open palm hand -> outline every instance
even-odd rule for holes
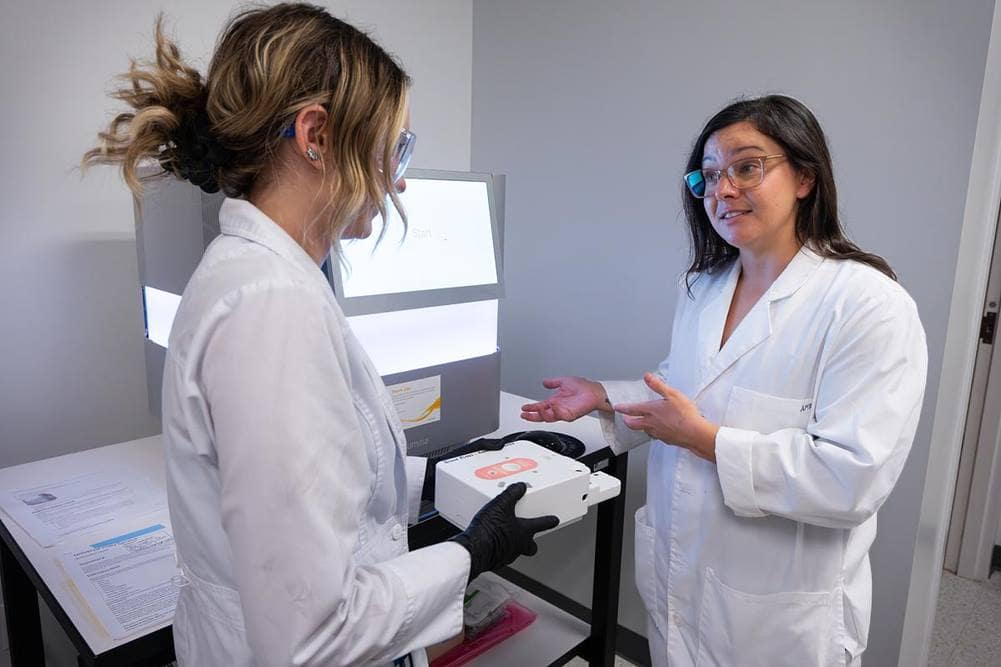
[[[603,385],[580,377],[557,377],[543,380],[543,386],[554,391],[549,397],[539,402],[522,405],[522,418],[527,421],[540,422],[573,421],[597,409],[610,409]]]

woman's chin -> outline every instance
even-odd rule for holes
[[[356,223],[352,225],[346,230],[342,236],[343,239],[358,240],[365,239],[372,235],[373,228],[371,220],[363,223]]]

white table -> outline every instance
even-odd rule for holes
[[[76,647],[82,664],[122,664],[150,662],[161,656],[169,661],[173,646],[166,652],[154,650],[155,641],[135,642],[141,638],[155,638],[162,642],[170,639],[170,623],[148,630],[142,634],[118,640],[113,639],[78,596],[56,560],[62,549],[59,544],[47,548],[40,545],[6,514],[0,511],[0,564],[3,576],[3,594],[7,619],[12,665],[44,665],[37,606],[36,590],[48,605]],[[148,478],[153,486],[152,491],[165,498],[165,470],[161,438],[157,436],[107,446],[7,468],[0,470],[0,489],[6,490],[26,487],[117,467],[125,469],[139,478]],[[170,525],[165,505],[162,510],[135,518],[137,523]]]
[[[493,648],[472,663],[478,666],[521,666],[561,664],[576,654],[591,658],[593,664],[611,665],[614,653],[620,567],[626,462],[625,456],[613,457],[604,445],[597,420],[589,417],[567,424],[559,424],[553,429],[575,436],[586,444],[584,459],[594,469],[602,469],[622,479],[623,491],[618,498],[599,505],[592,610],[588,610],[551,589],[507,568],[500,574],[521,585],[513,588],[517,601],[539,614],[535,622],[515,637]],[[173,647],[169,624],[123,639],[114,640],[77,596],[56,560],[61,547],[42,547],[4,513],[0,511],[0,568],[13,666],[44,664],[37,607],[36,590],[49,606],[79,652],[80,665],[154,664],[172,659]],[[118,467],[150,480],[153,492],[165,496],[165,468],[160,435],[25,464],[0,470],[0,490],[20,488]],[[520,405],[529,399],[502,392],[500,400],[500,429],[487,437],[499,437],[512,432],[549,427],[520,420]],[[411,528],[411,543],[415,547],[444,539],[457,531],[440,517],[436,517]],[[170,524],[165,508],[142,517],[142,522]]]

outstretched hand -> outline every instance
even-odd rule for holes
[[[525,421],[540,422],[573,421],[595,410],[611,411],[611,407],[603,386],[599,383],[580,377],[558,377],[543,380],[543,386],[554,391],[548,398],[538,402],[523,405],[521,416]]]
[[[647,386],[662,397],[658,400],[614,405],[614,410],[623,415],[623,422],[631,429],[645,432],[651,438],[688,449],[701,458],[715,462],[715,438],[719,427],[702,417],[695,403],[680,391],[669,386],[655,374],[649,372],[643,375]]]

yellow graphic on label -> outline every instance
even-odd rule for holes
[[[388,387],[393,401],[394,406],[405,429],[440,421],[442,404],[441,387],[441,377],[437,375],[431,377],[399,383]]]
[[[441,410],[441,397],[439,396],[415,418],[411,419],[402,419],[400,420],[409,423],[421,423],[434,413]]]

